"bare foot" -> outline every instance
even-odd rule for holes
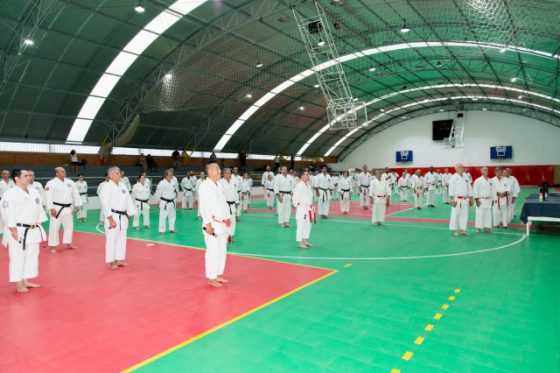
[[[29,292],[28,291],[27,287],[23,286],[25,285],[16,285],[16,292],[21,293]]]
[[[55,254],[58,253],[57,249],[55,248],[50,248],[50,252],[51,254]]]
[[[115,270],[119,268],[118,264],[116,263],[111,263],[110,265],[110,269]]]
[[[115,263],[119,266],[129,266],[129,263],[128,262],[119,260],[120,261],[118,261]]]
[[[224,286],[219,282],[216,280],[218,279],[213,279],[215,280],[210,280],[208,281],[208,285],[213,286],[211,287],[216,287],[218,288]]]
[[[308,242],[305,242],[305,246],[306,245],[309,247],[313,247],[313,245]]]
[[[459,236],[459,234],[456,230],[454,233],[455,236]]]
[[[216,280],[217,282],[222,283],[226,283],[230,282],[228,280],[224,278],[218,277]]]
[[[170,230],[170,233],[176,233],[175,230]]]
[[[72,250],[79,248],[76,246],[71,245],[73,244],[68,244],[67,247],[67,249]]]
[[[303,243],[301,243],[297,246],[303,249],[307,249],[309,247]]]
[[[460,234],[464,236],[467,236],[469,234],[465,231],[461,231],[461,233]]]
[[[40,287],[40,284],[24,280],[24,281],[23,285],[28,288],[36,288]]]
[[[477,234],[478,233],[481,233],[481,230],[480,229],[476,229]]]
[[[487,228],[485,228],[484,231],[490,233],[492,232],[491,229]]]
[[[291,225],[287,223],[286,222],[285,227],[289,228],[287,227],[291,227]]]

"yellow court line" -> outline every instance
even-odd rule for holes
[[[255,257],[254,256],[228,252],[227,254],[245,258],[260,260],[297,266],[309,267],[310,268],[320,269],[332,271],[336,269],[316,266],[312,265],[296,263],[282,261],[265,258]],[[153,243],[162,244],[186,248],[200,251],[204,251],[207,249],[176,243],[172,243],[141,238],[131,237],[127,236],[127,239]],[[105,236],[98,232],[89,232],[78,230],[73,230],[81,233],[92,234],[101,236]],[[306,260],[303,257],[302,260]]]
[[[407,361],[411,359],[414,354],[412,352],[408,351],[402,356],[402,359]]]
[[[345,265],[344,264],[344,268],[348,268],[352,266],[352,265],[353,264],[349,263]]]
[[[424,337],[419,336],[419,338],[418,336],[414,342],[415,344],[420,345],[423,343],[424,339]]]
[[[332,271],[314,280],[288,292],[257,307],[231,319],[217,326],[187,340],[164,351],[135,365],[122,371],[124,373],[129,373],[154,361],[178,349],[196,341],[208,335],[233,323],[262,309],[287,297],[299,291],[324,279],[338,272],[337,270],[332,270]]]

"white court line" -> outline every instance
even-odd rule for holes
[[[450,257],[471,255],[501,250],[518,244],[525,240],[527,236],[524,233],[520,239],[512,243],[493,248],[459,253],[445,254],[434,255],[418,256],[394,257],[312,257],[290,256],[280,256],[270,255],[252,254],[233,252],[231,253],[238,255],[252,257],[272,258],[277,259],[292,259],[315,260],[345,260],[368,261],[379,261],[402,260],[413,260],[424,259],[443,258]]]
[[[104,228],[103,231],[102,229],[101,231],[100,226],[103,224],[99,223],[96,226],[96,231],[100,232],[101,234],[105,234]]]

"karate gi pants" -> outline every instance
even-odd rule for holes
[[[281,195],[283,200],[281,203],[277,198],[277,205],[276,203],[278,218],[278,224],[281,224],[280,225],[289,223],[291,214],[291,195],[289,194],[282,194],[283,193],[279,194]]]
[[[50,217],[49,229],[48,240],[48,246],[54,247],[59,245],[59,229],[62,223],[63,231],[63,236],[62,243],[67,244],[71,244],[73,235],[73,216],[71,213],[59,215],[58,220],[54,217]]]
[[[275,195],[274,192],[266,190],[266,195],[267,207],[269,208],[273,208]]]
[[[340,209],[341,213],[345,212],[349,212],[350,208],[351,201],[350,200],[350,192],[342,192],[341,196],[340,205]]]
[[[126,254],[127,233],[127,229],[119,229],[118,219],[116,228],[111,228],[105,227],[106,243],[106,263],[110,263],[117,260],[125,260]]]
[[[250,203],[250,195],[246,194],[244,194],[241,200],[241,207],[243,211],[247,211]]]
[[[159,226],[159,232],[162,233],[166,232],[166,222],[168,222],[169,230],[171,231],[175,231],[176,209],[174,203],[162,202],[160,203]]]
[[[328,216],[330,207],[330,192],[319,189],[318,204],[318,214],[319,216],[324,215]]]
[[[236,228],[236,221],[235,217],[237,212],[237,204],[231,204],[231,206],[228,202],[228,206],[230,211],[231,219],[229,219],[230,221],[230,234],[233,238],[235,236]]]
[[[12,238],[10,233],[8,244],[9,254],[9,282],[19,282],[25,279],[31,279],[38,276],[38,265],[39,251],[40,243],[26,244],[26,248],[24,251],[21,243],[20,243]]]
[[[414,196],[414,207],[416,208],[420,207],[421,209],[423,206],[422,201],[423,203],[423,193],[416,193],[415,191]]]
[[[449,225],[450,230],[460,230],[465,231],[467,227],[468,217],[468,209],[469,205],[468,200],[457,200],[457,204],[456,207],[452,207],[451,212],[450,224]]]
[[[407,202],[408,198],[408,188],[401,188],[400,191],[400,196],[401,202]]]
[[[87,219],[87,212],[88,210],[87,203],[83,203],[83,204],[79,209],[77,213],[77,218],[80,219]]]
[[[475,228],[478,229],[490,229],[492,226],[492,200],[484,198],[480,200],[480,207],[476,207]]]
[[[190,209],[194,208],[194,195],[192,191],[184,191],[182,197],[182,208],[185,209],[189,208]]]
[[[384,223],[385,219],[386,205],[387,201],[387,197],[380,198],[376,197],[374,197],[374,203],[372,206],[372,222],[374,223],[381,222],[379,223]]]
[[[360,195],[360,207],[369,207],[369,187],[361,187],[360,185],[359,189]]]
[[[449,203],[449,198],[448,187],[443,187],[442,192],[442,199],[444,203]]]
[[[511,197],[509,197],[508,215],[508,222],[511,222],[514,216],[515,208],[515,201],[514,203]]]
[[[150,225],[150,207],[149,203],[143,202],[145,203],[141,203],[136,201],[136,207],[138,212],[134,215],[133,220],[133,227],[135,228],[139,227],[140,223],[140,217],[143,216],[143,220],[144,226],[149,227]]]
[[[228,234],[224,233],[213,236],[204,233],[204,238],[206,247],[205,258],[205,274],[207,279],[215,279],[219,276],[223,275],[225,268],[227,253],[227,248]],[[233,221],[236,219],[230,219]]]
[[[102,224],[104,222],[105,218],[105,213],[104,215],[103,209],[100,209],[100,215],[99,220]]]
[[[430,190],[428,190],[426,194],[426,204],[429,205],[435,205],[435,200],[436,190],[434,189]]]
[[[296,221],[297,225],[296,234],[296,242],[300,242],[303,240],[308,240],[310,236],[311,229],[312,223],[309,218],[309,209],[302,206],[298,206],[296,213]]]
[[[509,222],[509,213],[508,200],[506,196],[498,199],[500,200],[496,202],[493,207],[494,225],[496,227],[500,225],[507,227]]]

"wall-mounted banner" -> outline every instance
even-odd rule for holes
[[[490,159],[511,159],[513,154],[513,147],[510,145],[502,145],[498,146],[491,146],[490,149]]]
[[[413,151],[411,150],[399,150],[401,151],[396,151],[396,162],[412,162],[413,160]]]

